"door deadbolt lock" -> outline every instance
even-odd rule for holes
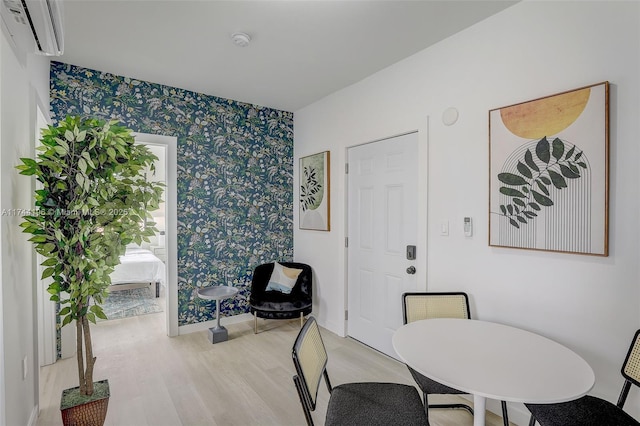
[[[414,245],[407,245],[406,248],[406,256],[407,260],[415,260],[416,258],[416,246]]]
[[[408,274],[412,275],[416,273],[416,268],[413,266],[411,266],[406,269],[407,274]]]

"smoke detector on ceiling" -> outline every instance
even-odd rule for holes
[[[247,47],[251,41],[251,37],[247,34],[242,32],[236,32],[231,35],[231,37],[233,41],[237,46],[242,47]]]

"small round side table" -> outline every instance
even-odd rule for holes
[[[238,293],[238,289],[235,287],[219,285],[220,286],[214,286],[199,288],[197,292],[198,296],[203,299],[216,301],[216,326],[209,329],[209,339],[212,344],[223,342],[228,340],[228,332],[226,328],[220,325],[220,318],[221,314],[220,307],[220,301],[223,299],[230,298],[234,296]]]

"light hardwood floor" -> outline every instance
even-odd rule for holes
[[[254,335],[251,322],[228,325],[229,341],[213,345],[208,340],[207,331],[197,332],[169,339],[164,332],[164,313],[102,322],[93,327],[94,352],[97,357],[95,380],[109,379],[111,394],[106,426],[254,425],[305,425],[304,417],[292,379],[294,368],[291,359],[291,348],[299,329],[299,321],[260,321],[260,334]],[[355,381],[384,381],[415,384],[404,365],[349,338],[342,338],[326,330],[321,331],[329,356],[328,371],[333,385]],[[41,392],[39,426],[61,426],[59,400],[62,389],[78,385],[75,358],[57,361],[54,365],[41,368]],[[472,417],[463,410],[430,410],[431,426],[464,426],[473,424]],[[322,425],[328,399],[325,385],[321,384],[318,407],[313,415],[316,424]],[[502,426],[502,418],[487,412],[487,425]],[[456,396],[434,397],[432,402],[458,400]]]

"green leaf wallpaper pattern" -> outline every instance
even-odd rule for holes
[[[196,294],[197,287],[212,285],[229,284],[238,287],[239,293],[236,298],[222,302],[221,310],[224,316],[248,312],[249,289],[253,269],[257,264],[279,260],[291,260],[293,255],[293,113],[248,104],[53,61],[50,70],[51,113],[54,124],[68,115],[92,116],[105,119],[117,119],[136,132],[177,136],[178,260],[178,321],[180,326],[215,319],[215,302],[199,299]]]

